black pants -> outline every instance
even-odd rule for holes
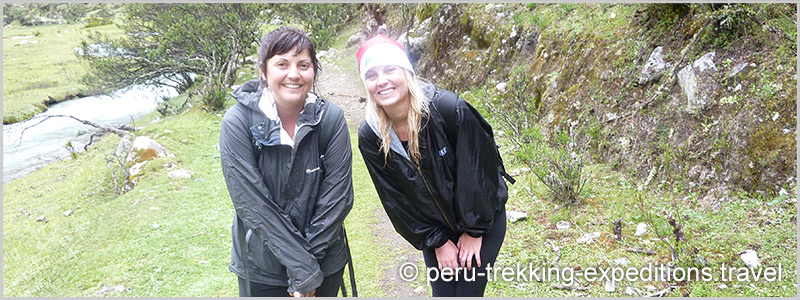
[[[477,268],[477,261],[473,258],[472,264],[474,272],[470,269],[465,276],[463,269],[456,277],[449,281],[442,280],[441,276],[436,281],[431,281],[432,293],[433,297],[483,297],[488,278],[479,274],[486,274],[486,267],[488,263],[494,265],[505,237],[506,229],[506,213],[504,208],[495,218],[489,233],[483,236],[480,254],[481,260],[481,267]],[[427,268],[438,268],[438,262],[435,252],[435,248],[431,248],[423,250],[423,254]],[[450,235],[449,239],[457,245],[461,233]]]
[[[315,296],[320,297],[336,297],[340,288],[343,283],[343,277],[344,267],[342,269],[324,278],[321,286],[316,289]],[[276,286],[263,284],[251,281],[250,284],[251,296],[256,297],[290,297],[289,293],[287,292],[288,286]],[[246,297],[246,284],[244,278],[238,277],[239,291],[239,297]]]

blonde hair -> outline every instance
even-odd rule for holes
[[[419,133],[423,126],[422,121],[424,117],[429,115],[429,100],[424,94],[415,76],[407,70],[402,69],[409,91],[409,97],[410,105],[407,118],[408,150],[409,156],[413,162],[419,165],[421,157],[419,149]],[[391,119],[387,116],[382,107],[379,107],[368,92],[369,104],[369,108],[374,112],[377,117],[377,127],[382,138],[380,149],[384,154],[385,160],[388,160],[388,155],[390,151],[391,136],[390,135],[390,129],[393,125]]]

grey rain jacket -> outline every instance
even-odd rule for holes
[[[239,240],[238,230],[247,230],[251,281],[269,285],[288,286],[287,292],[308,293],[321,285],[324,277],[343,268],[347,259],[342,236],[343,222],[353,205],[353,195],[351,171],[352,153],[349,134],[343,114],[338,117],[339,121],[325,153],[319,153],[319,125],[322,115],[332,103],[309,93],[314,102],[307,101],[304,110],[299,114],[293,148],[280,142],[280,125],[277,117],[267,117],[264,122],[250,127],[252,109],[264,115],[258,105],[262,92],[258,80],[252,80],[234,91],[233,95],[238,102],[228,110],[221,123],[220,148],[222,169],[235,211],[247,228],[239,228],[235,215],[232,228],[233,244],[229,269],[237,275],[244,278],[240,248],[244,246],[245,241]],[[252,132],[262,150],[255,150]],[[267,115],[278,116],[276,112]]]
[[[386,161],[379,147],[381,140],[377,124],[377,116],[369,113],[358,130],[358,145],[384,208],[396,231],[417,249],[439,247],[447,242],[448,235],[466,233],[474,237],[482,236],[490,230],[493,221],[499,210],[503,209],[507,199],[507,186],[498,171],[498,159],[493,136],[482,129],[473,108],[459,98],[456,106],[457,126],[456,145],[450,144],[447,137],[447,125],[437,107],[439,94],[433,84],[420,82],[422,90],[430,101],[430,115],[422,120],[423,125],[419,134],[421,161],[419,167],[411,160],[394,131],[390,129],[391,139],[391,152]]]

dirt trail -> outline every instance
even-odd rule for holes
[[[399,267],[407,262],[422,263],[423,259],[421,252],[415,249],[396,232],[383,209],[377,209],[373,213],[378,221],[371,234],[383,249],[391,249],[395,256],[386,258],[386,268],[383,272],[383,279],[380,284],[387,296],[398,297],[413,297],[428,296],[429,286],[423,286],[421,290],[419,283],[402,281],[399,276]],[[356,131],[364,120],[366,101],[366,93],[358,74],[354,71],[350,71],[331,64],[329,59],[322,59],[323,69],[318,78],[317,89],[320,95],[336,104],[343,109],[349,128]],[[339,51],[335,56],[340,57],[354,54],[356,49],[347,49]],[[354,139],[352,143],[358,143]]]

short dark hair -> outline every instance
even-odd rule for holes
[[[314,68],[314,86],[316,86],[317,76],[322,69],[317,58],[314,44],[308,36],[303,32],[295,28],[289,27],[281,27],[266,34],[262,40],[259,49],[259,54],[258,67],[261,72],[266,73],[266,62],[274,56],[284,54],[296,48],[295,55],[301,53],[305,50],[309,50],[309,54]],[[266,87],[268,83],[264,80],[260,79],[262,87]]]

